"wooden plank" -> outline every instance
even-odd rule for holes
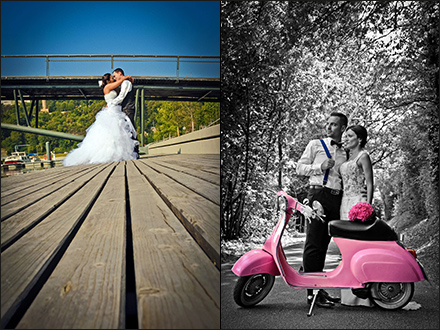
[[[218,169],[218,173],[214,173],[198,169],[197,170],[187,166],[184,166],[186,163],[180,164],[178,162],[172,163],[166,161],[162,161],[158,158],[147,159],[142,160],[148,164],[156,164],[184,173],[188,174],[195,177],[220,186],[220,169]]]
[[[8,195],[12,190],[16,190],[17,187],[21,188],[25,188],[27,186],[40,183],[57,176],[64,175],[70,171],[77,171],[79,168],[71,167],[72,168],[64,167],[57,167],[53,168],[49,168],[42,170],[36,170],[31,172],[27,172],[20,175],[11,176],[3,178],[1,178],[1,192],[2,196]]]
[[[1,319],[2,329],[9,322],[17,311],[27,303],[32,296],[32,290],[38,289],[39,283],[53,263],[62,252],[64,245],[68,243],[69,236],[74,235],[74,229],[81,224],[83,215],[93,203],[102,186],[115,165],[111,165],[100,173],[77,194],[73,195],[69,200],[52,213],[34,228],[9,248],[1,253]],[[87,248],[87,244],[81,248]],[[61,289],[56,294],[60,294]]]
[[[43,188],[49,184],[49,183],[66,177],[92,168],[93,167],[77,167],[73,169],[67,169],[63,172],[51,173],[50,172],[46,173],[46,176],[36,177],[32,178],[31,176],[28,180],[21,182],[18,181],[19,176],[18,175],[15,183],[8,183],[8,187],[7,191],[2,192],[2,200],[7,197],[7,198],[11,198],[14,196],[18,196],[21,194],[29,193]]]
[[[1,215],[1,220],[3,221],[14,214],[30,206],[43,198],[46,198],[50,196],[54,196],[61,188],[72,183],[74,178],[81,176],[83,172],[79,172],[72,175],[67,175],[60,178],[56,178],[49,181],[49,185],[28,195],[24,192],[21,197],[26,197],[24,201],[20,198],[14,200],[15,196],[10,200],[7,198],[2,198]]]
[[[155,162],[142,161],[146,164],[155,170],[159,172],[164,174],[172,179],[214,203],[220,206],[220,186],[216,184],[211,183],[199,178],[188,174],[181,171],[177,171],[168,167],[165,167]]]
[[[139,328],[144,329],[168,329],[175,328],[179,329],[202,328],[207,329],[220,328],[220,276],[219,271],[211,262],[175,216],[154,190],[145,177],[138,171],[133,162],[127,162],[127,174],[133,236],[133,247],[137,297]]]
[[[175,155],[164,157],[159,157],[155,159],[167,162],[171,165],[178,165],[194,169],[200,171],[210,172],[217,175],[220,171],[220,155],[205,155],[183,154],[179,155]],[[152,159],[154,158],[146,158],[148,159]]]
[[[33,194],[37,194],[45,189],[49,191],[53,190],[54,185],[62,181],[66,182],[73,178],[79,177],[83,175],[88,172],[95,167],[90,168],[86,168],[79,170],[68,172],[61,175],[44,180],[30,186],[17,186],[16,189],[12,189],[15,190],[9,194],[5,194],[1,196],[1,204],[2,208],[7,204],[13,201],[17,201],[22,198],[29,199]],[[20,204],[26,203],[25,201],[21,201],[17,202]]]
[[[108,163],[104,165],[91,168],[91,170],[73,179],[72,184],[64,186],[55,194],[42,199],[20,212],[1,222],[1,247],[2,251],[28,231],[30,230],[57,208],[72,197],[76,193],[81,193],[80,189],[96,176],[101,171],[106,167],[110,165]]]
[[[125,222],[126,211],[124,163],[112,164],[48,214],[44,213],[44,201],[49,200],[46,210],[73,192],[75,187],[92,175],[92,171],[73,180],[72,174],[63,176],[66,184],[60,189],[5,220],[5,225],[10,220],[23,228],[21,216],[26,215],[26,219],[40,220],[37,224],[2,252],[1,278],[2,282],[2,329],[8,324],[18,328],[125,328],[125,294],[125,276],[136,280],[136,288],[139,328],[220,328],[219,218],[220,207],[166,176],[151,169],[140,160],[127,162],[127,176],[129,203],[128,219],[133,228],[134,275],[125,274],[126,251]],[[196,172],[194,166],[182,167],[173,175],[176,180],[182,174],[189,180],[188,174]],[[188,157],[182,166],[197,162],[197,157]],[[111,169],[115,166],[115,170],[101,191]],[[17,324],[10,320],[16,317],[22,320]],[[207,157],[206,164],[215,159]],[[167,158],[172,162],[176,155]]]
[[[122,312],[125,302],[125,273],[125,223],[126,219],[125,206],[125,191],[124,162],[119,162],[75,237],[51,275],[16,328],[57,329],[76,329],[80,328],[93,329],[97,328],[104,329],[123,328],[125,323]]]
[[[191,234],[216,266],[220,267],[220,207],[208,200],[162,174],[155,171],[142,162],[137,162],[136,164],[156,191],[171,209]]]
[[[3,177],[1,178],[2,184],[10,182],[14,183],[18,181],[19,182],[27,181],[31,178],[35,178],[39,177],[46,176],[50,173],[56,173],[63,172],[64,167],[62,166],[55,166],[57,167],[49,168],[43,168],[40,170],[34,170],[22,173],[23,174]]]

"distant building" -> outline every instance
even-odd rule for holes
[[[40,110],[40,112],[45,112],[49,113],[49,109],[47,107],[46,100],[42,100],[42,106]]]

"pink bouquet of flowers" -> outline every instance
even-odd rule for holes
[[[373,208],[369,203],[364,202],[360,202],[356,204],[350,209],[348,216],[350,221],[354,221],[356,220],[364,222],[368,220],[372,220],[369,218],[372,217],[374,213],[374,209]]]

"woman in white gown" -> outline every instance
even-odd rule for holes
[[[348,214],[351,208],[359,202],[363,202],[372,203],[374,186],[373,185],[373,172],[371,160],[369,154],[364,148],[367,141],[367,131],[363,126],[357,125],[347,127],[342,139],[343,147],[349,150],[350,156],[348,160],[341,165],[339,170],[342,178],[343,190],[343,194],[340,211],[340,216],[341,220],[349,220]],[[341,304],[352,306],[365,306],[372,307],[373,305],[369,299],[362,299],[354,295],[350,289],[341,289]]]
[[[113,102],[118,95],[114,89],[120,85],[126,79],[133,79],[128,75],[122,80],[116,82],[110,73],[103,74],[101,87],[103,87],[104,97],[108,105],[98,112],[95,117],[95,121],[86,131],[86,135],[82,142],[78,144],[78,148],[71,150],[62,163],[66,166],[85,164],[105,163],[115,161],[133,160],[137,158],[137,154],[133,148],[140,143],[131,137],[136,137],[136,132],[128,116],[122,112],[121,107]]]

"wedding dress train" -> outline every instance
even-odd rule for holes
[[[105,107],[96,114],[95,121],[86,131],[86,135],[82,142],[78,144],[78,147],[70,152],[63,161],[63,166],[70,166],[84,164],[106,163],[116,161],[132,160],[137,158],[137,153],[133,150],[139,143],[136,139],[136,131],[127,115],[121,111],[121,105],[116,105],[111,102],[118,96],[116,92],[113,90],[104,96],[108,106]]]

